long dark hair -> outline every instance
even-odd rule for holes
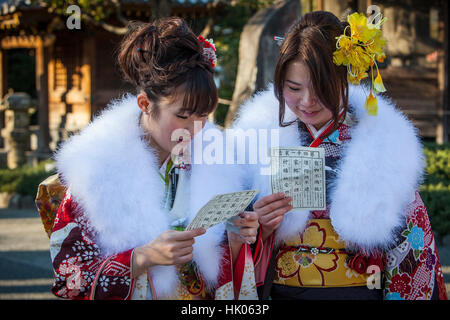
[[[184,96],[182,111],[200,116],[212,112],[217,105],[218,99],[217,88],[214,81],[214,71],[209,61],[203,54],[203,46],[196,36],[183,19],[175,17],[169,17],[150,23],[139,23],[135,22],[130,25],[130,30],[120,44],[118,55],[118,62],[126,79],[134,85],[140,91],[144,91],[149,99],[155,102],[156,109],[160,98],[172,96],[178,87],[183,86]],[[151,111],[156,115],[158,110]]]
[[[334,122],[334,127],[330,134],[339,127],[339,107],[343,107],[344,111],[343,120],[348,108],[348,93],[347,70],[345,66],[338,66],[333,63],[333,53],[336,49],[336,38],[344,32],[345,24],[341,22],[334,14],[324,11],[316,11],[305,14],[289,29],[281,46],[280,53],[275,71],[274,82],[274,91],[280,105],[279,112],[279,123],[282,127],[290,125],[295,121],[284,123],[285,107],[285,102],[283,94],[284,83],[287,69],[290,64],[295,61],[299,61],[303,63],[308,67],[313,88],[315,94],[321,103],[333,113]],[[341,98],[343,102],[341,106]]]

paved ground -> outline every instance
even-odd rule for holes
[[[53,274],[49,252],[49,240],[43,228],[39,217],[37,211],[31,210],[12,210],[0,209],[0,299],[57,299],[50,291],[51,285],[53,281]]]
[[[32,210],[12,210],[0,209],[0,299],[58,299],[50,293],[50,289],[53,279],[53,272],[51,266],[49,251],[49,240],[43,229],[40,219],[36,211]],[[445,276],[447,291],[450,295],[450,248],[446,247],[439,247],[439,252]]]

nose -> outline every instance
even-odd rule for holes
[[[194,120],[189,122],[185,129],[189,131],[192,137],[200,131],[202,130],[206,122],[206,117],[196,117],[193,119]]]
[[[305,90],[304,94],[301,98],[300,101],[301,105],[305,107],[311,107],[315,105],[317,101],[316,97],[314,93],[311,89],[307,89],[309,90]]]

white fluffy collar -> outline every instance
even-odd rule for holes
[[[422,148],[416,129],[388,98],[378,96],[379,111],[377,116],[369,116],[364,109],[364,102],[369,92],[362,86],[350,86],[349,101],[353,114],[357,120],[357,124],[351,128],[351,141],[346,144],[335,184],[331,193],[330,219],[335,230],[348,246],[356,246],[363,250],[386,249],[393,245],[395,229],[404,225],[407,204],[414,200],[414,193],[421,181],[424,168]],[[280,128],[280,146],[299,146],[304,144],[295,124],[281,129],[278,124],[278,102],[274,95],[272,86],[267,90],[259,93],[241,107],[240,112],[232,128]],[[277,241],[281,241],[303,231],[310,216],[309,211],[292,211],[287,214],[277,232]],[[260,175],[257,168],[253,168],[246,177],[251,183],[246,186],[261,189],[260,197],[271,193],[269,177]],[[295,117],[287,107],[287,120]]]
[[[164,183],[159,175],[157,158],[153,151],[141,138],[144,134],[138,124],[140,111],[136,103],[136,97],[129,95],[120,100],[115,101],[78,135],[72,136],[56,154],[57,168],[65,184],[69,188],[74,200],[79,204],[97,233],[97,241],[104,255],[118,253],[148,243],[169,228],[168,212],[162,208],[164,197]],[[210,166],[192,165],[190,184],[191,194],[186,207],[190,221],[197,211],[215,194],[241,190],[241,186],[236,184],[236,179],[232,179],[233,175],[225,170],[217,170],[214,165]],[[209,287],[215,287],[219,276],[222,253],[221,245],[224,235],[224,226],[221,224],[207,230],[206,234],[196,238],[194,249],[194,258]],[[155,290],[159,296],[170,294],[176,285],[177,275],[173,266],[156,266],[151,269]]]

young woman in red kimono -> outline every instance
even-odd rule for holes
[[[275,73],[274,86],[260,93],[242,107],[234,128],[279,129],[280,147],[310,146],[325,149],[326,210],[320,211],[292,210],[292,198],[281,194],[271,194],[270,177],[261,175],[260,167],[247,168],[246,187],[260,189],[260,198],[253,204],[254,211],[258,214],[261,230],[255,253],[257,285],[262,299],[381,299],[413,300],[418,299],[446,299],[447,295],[435,242],[426,209],[417,190],[424,170],[422,147],[415,128],[387,97],[378,96],[378,112],[374,108],[372,88],[348,84],[360,82],[353,65],[350,69],[340,62],[355,58],[365,60],[357,51],[368,50],[378,40],[370,36],[376,26],[366,27],[363,15],[350,16],[348,28],[331,13],[318,11],[306,14],[290,29],[283,41]],[[366,49],[362,49],[365,42],[349,42],[349,47],[344,48],[344,41],[337,43],[345,34],[349,37],[368,36]],[[346,54],[357,56],[344,56],[341,61],[335,52],[338,48],[349,49]],[[353,43],[357,49],[351,52]]]
[[[51,291],[61,298],[80,299],[233,299],[257,298],[251,253],[248,243],[255,242],[258,225],[256,213],[245,212],[235,222],[240,227],[239,234],[227,231],[223,223],[208,229],[183,230],[203,205],[215,194],[230,192],[240,189],[231,177],[230,168],[185,163],[186,157],[174,164],[170,152],[179,146],[179,135],[193,137],[197,122],[201,130],[205,124],[207,117],[216,107],[218,98],[213,76],[214,60],[214,46],[202,38],[197,38],[182,19],[168,18],[152,23],[136,25],[123,40],[118,55],[118,62],[127,79],[137,88],[138,96],[127,95],[111,104],[79,134],[71,137],[56,154],[59,177],[67,190],[57,213],[50,239],[50,250],[56,278]]]

